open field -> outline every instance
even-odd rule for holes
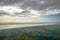
[[[60,25],[45,25],[43,26],[33,26],[20,28],[16,28],[6,29],[0,29],[0,40],[60,40]]]

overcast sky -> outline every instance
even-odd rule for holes
[[[32,22],[53,22],[51,23],[57,22],[58,24],[58,21],[60,25],[60,0],[0,0],[0,23],[3,22],[18,22],[23,23],[21,22],[25,23],[24,22],[26,23],[29,22],[27,23]],[[5,25],[4,27],[1,27],[5,29]],[[6,28],[11,28],[7,26]],[[16,25],[13,27],[14,28]],[[25,26],[24,24],[23,26]]]
[[[51,18],[49,19],[53,18],[51,19],[57,19],[58,20],[59,19],[60,20],[59,16],[60,18],[60,0],[0,0],[0,17],[31,17],[44,18]]]
[[[0,0],[0,16],[5,16],[3,15],[12,16],[27,17],[39,17],[43,15],[47,15],[56,14],[60,13],[60,0]]]

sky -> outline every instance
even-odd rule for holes
[[[41,21],[41,19],[39,18],[47,19],[52,21],[52,20],[55,20],[57,21],[60,22],[59,20],[60,20],[60,0],[0,0],[0,17],[11,17],[12,18],[12,17],[19,17],[19,18],[24,17],[24,19],[22,18],[24,20],[28,19],[31,20],[33,22],[32,20],[34,20],[34,19],[38,18],[38,20],[37,21],[40,20]],[[32,20],[30,19],[29,18],[32,18]],[[26,17],[28,17],[27,19]],[[26,18],[26,19],[25,18]],[[3,20],[3,19],[2,19]],[[44,21],[44,20],[43,21]]]
[[[33,24],[31,25],[29,24],[30,25],[26,24],[28,25],[22,25],[24,24],[20,25],[16,26],[18,25],[1,25],[1,23],[5,23],[9,22],[9,23],[13,22],[14,23],[15,22],[16,23],[20,22],[18,23],[35,23],[33,22],[37,23],[40,22],[38,23],[45,22],[49,22],[56,23],[60,24],[60,0],[0,0],[0,29],[3,29],[7,28],[5,29],[10,28],[14,28],[26,26],[27,27],[28,26],[32,26]],[[37,24],[34,24],[35,25],[33,26],[37,26]],[[39,23],[39,25],[40,25],[40,24]]]

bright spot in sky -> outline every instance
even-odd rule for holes
[[[40,1],[40,4],[42,4],[46,3],[46,1]]]
[[[19,12],[19,13],[24,10],[17,8],[19,7],[11,6],[4,6],[2,7],[1,5],[0,10],[3,10],[4,12],[11,13]]]

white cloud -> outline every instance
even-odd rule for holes
[[[10,12],[8,13],[13,12],[11,13],[16,12],[20,12],[24,10],[18,8],[18,5],[17,7],[13,6],[0,6],[0,10],[2,10],[6,12]]]
[[[43,10],[35,10],[29,7],[26,9],[25,10],[21,8],[18,6],[0,6],[0,16],[1,14],[6,16],[7,15],[11,17],[12,16],[17,17],[15,16],[20,17],[38,17],[43,15],[47,15],[56,14],[60,13],[60,10],[56,9],[51,10],[48,8],[47,8]]]
[[[16,17],[39,17],[43,15],[49,15],[56,14],[60,13],[60,0],[0,0],[0,16],[2,16],[7,17],[5,16],[9,17],[7,16],[13,17],[11,16]]]

